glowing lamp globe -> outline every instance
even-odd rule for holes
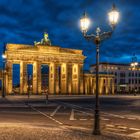
[[[5,59],[6,57],[6,55],[4,54],[2,54],[2,58]]]
[[[119,13],[116,8],[114,4],[113,5],[112,9],[108,14],[109,20],[111,27],[112,25],[113,29],[118,22],[119,18]]]
[[[80,20],[81,29],[83,33],[86,33],[89,27],[90,23],[90,21],[86,14],[87,13],[84,13],[82,18]]]
[[[131,64],[132,68],[134,65],[132,62]]]

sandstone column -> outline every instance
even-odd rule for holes
[[[54,63],[50,63],[49,68],[49,93],[51,94],[55,94],[55,64]]]
[[[25,95],[27,92],[27,66],[26,62],[21,61],[20,64],[20,94],[24,93]]]
[[[67,87],[68,89],[67,80],[67,64],[66,63],[62,63],[61,68],[61,93],[66,94],[67,94]]]
[[[112,91],[113,96],[114,95],[114,91],[115,83],[114,79],[112,77],[112,84],[111,82],[112,89],[111,87]]]
[[[94,75],[93,82],[93,94],[96,94],[96,79]]]
[[[93,94],[92,87],[93,87],[93,83],[92,76],[90,76],[90,85],[89,86],[90,90],[90,94]]]
[[[37,85],[38,77],[37,79],[38,74],[37,76],[38,71],[37,67],[38,68],[36,60],[34,63],[33,61],[33,94],[37,94]]]
[[[103,93],[103,78],[101,77],[99,77],[99,94],[102,95]]]
[[[80,94],[83,94],[84,92],[84,79],[83,68],[83,64],[80,64],[79,67],[79,79],[80,77],[79,81],[80,83],[79,84],[80,88],[79,86],[80,90],[79,88],[80,91]]]
[[[111,78],[109,76],[108,81],[108,94],[110,94],[111,90]]]
[[[41,83],[42,85],[41,80],[41,62],[37,62],[37,93],[40,94],[41,94],[41,85],[42,87]]]
[[[67,64],[67,68],[68,74],[67,72],[68,76],[68,93],[71,94],[72,94],[72,64]]]
[[[108,87],[109,82],[107,81],[109,81],[108,77],[106,77],[105,82],[105,94],[107,95],[109,91],[107,90],[109,90]]]
[[[12,71],[13,65],[13,63],[9,61],[8,63],[7,61],[6,67],[6,71],[7,69],[6,74],[7,74],[6,77],[6,86],[7,84],[6,88],[6,92],[7,94],[11,94],[12,92],[12,73],[13,69]]]
[[[73,64],[72,71],[72,90],[73,88],[72,92],[75,94],[78,94],[79,92],[79,78],[80,80],[79,76],[80,78],[79,73],[79,65],[77,64]]]
[[[88,85],[87,87],[88,84],[86,76],[84,82],[85,82],[84,86],[85,84],[84,90],[85,88],[85,94],[88,94]]]
[[[58,94],[61,92],[61,84],[60,86],[61,81],[59,80],[61,80],[60,69],[61,69],[60,66],[61,65],[55,64],[55,86],[56,84],[55,89],[55,93]]]

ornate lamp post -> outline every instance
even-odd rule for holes
[[[97,34],[92,34],[88,35],[87,33],[90,23],[90,21],[88,17],[85,12],[84,14],[80,21],[81,23],[81,28],[84,38],[93,42],[96,46],[96,93],[95,110],[95,114],[94,129],[93,134],[96,135],[100,135],[100,121],[99,104],[99,82],[98,84],[99,80],[99,50],[101,41],[106,39],[110,37],[111,37],[111,36],[113,32],[113,30],[114,30],[119,18],[119,13],[116,8],[114,4],[113,5],[112,10],[108,13],[110,25],[112,28],[112,30],[108,32],[105,32],[101,33],[101,29],[98,27],[97,26],[96,33]]]
[[[135,57],[135,53],[134,56],[132,58],[131,66],[131,70],[134,71],[134,77],[136,76],[135,73],[135,71],[138,65],[137,58]],[[134,91],[134,95],[136,95],[136,90],[135,92],[136,88],[135,84],[136,82],[134,78],[134,86],[135,87],[131,89],[135,89],[132,91]]]
[[[3,78],[3,81],[2,94],[3,99],[5,96],[5,68],[6,56],[5,54],[2,54],[3,64],[3,70],[2,74]]]

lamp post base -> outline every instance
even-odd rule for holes
[[[99,111],[98,109],[95,109],[95,115],[94,128],[93,134],[96,135],[100,135],[101,134],[100,129],[100,120],[99,116],[100,118]]]
[[[2,95],[2,98],[5,98],[5,95]]]
[[[94,130],[93,133],[95,135],[101,135],[100,130]]]

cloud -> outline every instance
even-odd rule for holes
[[[101,1],[85,0],[87,1],[79,0],[78,1],[72,0],[62,1],[54,0],[0,0],[0,33],[1,45],[0,49],[2,49],[3,42],[22,43],[32,44],[36,39],[38,41],[42,38],[43,32],[48,32],[53,44],[56,45],[61,46],[65,48],[82,49],[84,53],[87,57],[85,61],[85,69],[87,69],[91,63],[95,63],[95,56],[96,52],[95,45],[91,42],[87,42],[83,37],[79,25],[79,21],[84,10],[86,10],[92,22],[92,25],[88,33],[95,32],[96,27],[100,26],[103,31],[107,31],[111,28],[108,23],[107,14],[111,7],[114,2],[119,10],[121,15],[120,20],[111,38],[105,41],[101,44],[100,51],[100,61],[126,62],[128,62],[134,51],[139,58],[140,50],[140,34],[139,36],[140,28],[140,22],[139,20],[140,16],[139,12],[140,4],[140,0],[131,1],[133,0],[99,0]]]

